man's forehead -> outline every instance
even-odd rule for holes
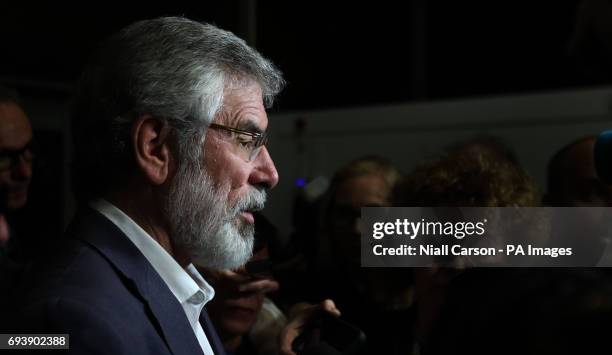
[[[32,136],[32,130],[28,118],[20,107],[11,103],[0,103],[0,149],[4,148],[17,149],[21,148],[31,140]]]
[[[256,133],[262,133],[266,131],[268,126],[268,122],[267,115],[256,116],[250,115],[239,115],[221,114],[214,120],[214,124],[215,123]]]
[[[267,128],[268,122],[267,116],[263,102],[263,98],[261,93],[261,89],[257,84],[253,84],[243,87],[235,87],[225,92],[224,104],[219,116],[214,122],[254,132],[263,131]]]

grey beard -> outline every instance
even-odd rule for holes
[[[247,223],[243,223],[239,218],[240,212],[257,210],[261,210],[265,204],[266,194],[265,190],[254,188],[245,195],[241,197],[233,207],[228,206],[229,188],[216,187],[211,178],[205,170],[191,164],[182,163],[171,185],[166,206],[166,212],[169,219],[171,237],[175,244],[188,252],[194,264],[213,269],[235,269],[245,264],[252,256],[254,240],[254,225]]]

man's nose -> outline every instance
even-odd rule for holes
[[[254,162],[254,168],[249,177],[249,182],[253,185],[262,185],[269,189],[273,188],[278,184],[279,178],[278,173],[275,166],[273,161],[266,147],[263,147],[261,151],[256,158]]]

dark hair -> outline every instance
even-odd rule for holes
[[[492,146],[476,140],[474,143],[464,143],[456,145],[437,159],[419,167],[405,177],[396,187],[394,194],[394,206],[462,206],[485,207],[510,206],[539,206],[540,195],[532,180],[515,161],[505,148],[501,149],[496,145]]]

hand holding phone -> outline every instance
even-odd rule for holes
[[[338,318],[341,314],[332,300],[327,299],[316,305],[299,305],[298,310],[294,316],[290,316],[291,320],[281,333],[281,355],[298,355],[318,354],[322,355],[355,354],[365,344],[365,336],[361,330]]]

